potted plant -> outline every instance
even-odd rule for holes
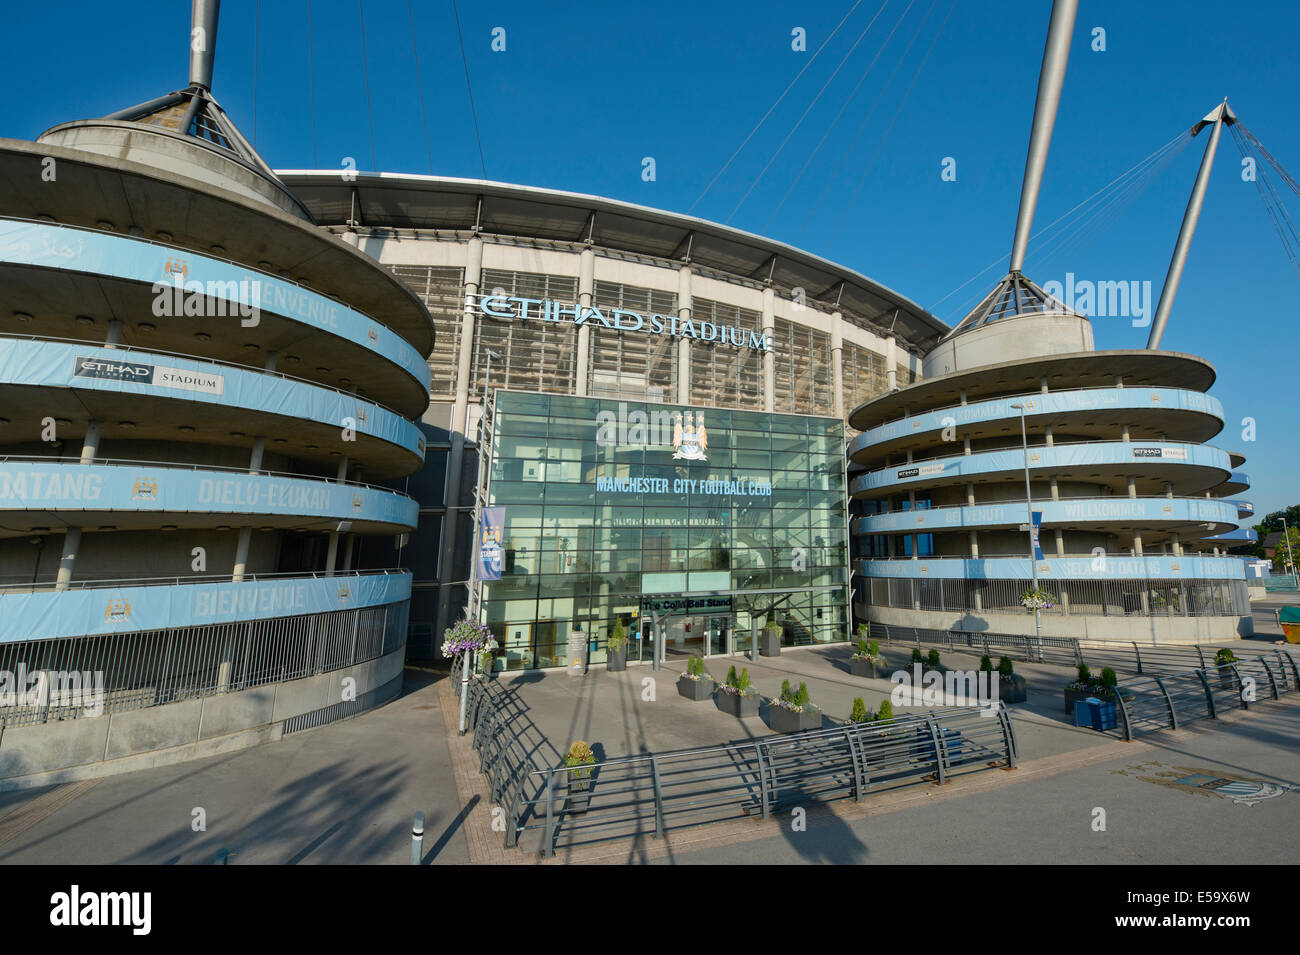
[[[768,657],[779,656],[781,651],[781,640],[783,629],[779,623],[769,620],[762,631],[760,641],[760,655]]]
[[[1104,668],[1100,678],[1094,677],[1086,664],[1078,664],[1076,680],[1064,687],[1065,712],[1070,715],[1074,714],[1074,703],[1094,697],[1104,700],[1113,699],[1114,691],[1117,680],[1114,670],[1109,667]]]
[[[617,618],[614,628],[607,641],[607,670],[613,672],[621,672],[626,670],[626,657],[628,640],[625,627],[622,618]]]
[[[1236,691],[1238,684],[1236,673],[1230,666],[1239,661],[1231,649],[1226,647],[1218,650],[1213,661],[1216,669],[1219,689],[1223,690]]]
[[[858,639],[856,652],[850,657],[850,670],[853,675],[868,678],[875,678],[883,673],[887,662],[880,655],[878,641],[872,640]],[[863,627],[860,633],[866,631]]]
[[[693,655],[688,661],[686,672],[681,675],[677,682],[677,688],[680,695],[694,701],[701,701],[709,698],[713,693],[714,680],[705,670],[702,658]]]
[[[487,675],[491,673],[493,653],[499,646],[492,632],[486,625],[473,622],[467,618],[459,619],[445,632],[441,652],[445,658],[454,658],[464,653],[473,654],[476,672]]]
[[[718,686],[714,694],[715,704],[719,710],[739,718],[759,716],[759,694],[751,684],[747,668],[742,669],[738,676],[734,664],[729,670],[724,682]]]
[[[1024,677],[1014,673],[1013,661],[1008,656],[1001,656],[997,670],[999,678],[998,683],[998,695],[1002,703],[1007,704],[1022,703],[1027,701],[1027,682]],[[989,657],[985,656],[982,661],[987,661]]]
[[[1040,587],[1027,589],[1021,596],[1021,606],[1029,611],[1038,610],[1050,610],[1056,606],[1056,597]]]
[[[768,725],[776,733],[790,733],[820,728],[822,722],[820,710],[811,703],[806,685],[802,682],[797,690],[792,690],[789,680],[784,680],[780,697],[771,701],[768,710]]]
[[[564,758],[565,766],[570,768],[566,774],[567,796],[565,804],[565,812],[579,814],[587,812],[590,797],[591,767],[596,761],[595,755],[586,741],[576,741],[570,747]]]

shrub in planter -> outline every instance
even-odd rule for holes
[[[1086,664],[1079,664],[1077,668],[1077,676],[1075,681],[1064,687],[1064,712],[1073,716],[1075,703],[1093,697],[1105,700],[1114,699],[1115,673],[1108,667],[1104,669],[1102,679],[1095,678]],[[1108,677],[1111,682],[1107,684]]]
[[[874,721],[874,715],[866,707],[863,698],[859,697],[854,699],[851,713],[849,717],[849,723],[854,724],[862,724]]]
[[[877,641],[868,642],[864,639],[859,639],[857,649],[850,659],[850,670],[853,675],[870,678],[875,678],[878,673],[883,673],[885,666],[885,661],[879,655],[879,650]]]
[[[589,745],[584,741],[576,741],[570,747],[564,758],[565,767],[570,767],[570,771],[566,773],[567,797],[565,804],[565,812],[579,814],[587,812],[589,802],[591,766],[597,761]]]
[[[937,649],[931,649],[927,655],[926,664],[928,668],[935,669],[942,669],[940,653]]]
[[[719,710],[740,718],[758,716],[760,696],[756,689],[752,687],[747,669],[743,669],[738,676],[734,664],[729,670],[724,683],[719,685],[714,693],[715,704]]]
[[[680,676],[677,682],[677,688],[680,695],[694,701],[701,701],[709,698],[713,690],[714,680],[704,669],[704,664],[702,658],[693,656],[688,660],[687,671]]]
[[[768,712],[768,724],[776,733],[790,733],[819,728],[821,724],[821,711],[810,702],[806,684],[801,683],[798,690],[791,690],[789,679],[783,682],[780,697],[771,701]]]
[[[876,721],[883,721],[895,719],[891,700],[887,698],[882,701],[876,716]]]
[[[626,670],[626,656],[628,640],[625,627],[621,618],[616,620],[614,629],[607,641],[607,671],[620,672]]]
[[[782,628],[779,624],[769,621],[761,632],[760,645],[760,655],[770,657],[780,655],[781,649]]]
[[[980,664],[980,672],[992,672],[993,668],[990,656],[986,654],[981,657]]]
[[[1014,673],[1013,663],[1009,657],[1002,656],[997,669],[999,679],[998,683],[1000,700],[1005,704],[1021,703],[1027,701],[1027,682],[1024,677]]]
[[[925,658],[919,647],[914,647],[911,653],[911,661],[914,663],[925,663]]]
[[[1221,648],[1216,652],[1215,659],[1215,666],[1223,666],[1238,662],[1233,651],[1229,648]]]

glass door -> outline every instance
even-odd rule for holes
[[[707,633],[706,650],[709,655],[727,655],[730,651],[731,620],[729,615],[712,615],[707,618]]]

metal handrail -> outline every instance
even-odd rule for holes
[[[6,333],[0,333],[0,339],[22,340],[82,345],[95,348],[177,358],[246,371],[303,384],[369,403],[398,417],[405,418],[406,416],[376,399],[312,380],[257,366],[237,363],[205,356],[123,344],[110,344],[84,339],[74,339],[49,336]],[[404,371],[400,365],[389,362]]]
[[[361,482],[342,480],[325,476],[276,471],[270,469],[200,464],[193,464],[184,462],[98,457],[86,461],[76,457],[60,457],[45,455],[0,455],[0,464],[12,462],[28,462],[58,464],[66,464],[71,466],[91,464],[117,466],[142,466],[150,468],[244,474],[248,476],[267,476],[306,480],[386,492],[409,499],[409,495],[388,487]]]
[[[144,578],[127,578],[69,581],[66,589],[100,589],[110,587],[128,587],[169,586],[208,583],[231,583],[231,573],[214,575],[210,574],[202,575]],[[410,574],[407,568],[383,568],[332,572],[316,571],[282,572],[270,574],[245,573],[242,583],[261,580],[316,579],[378,575],[384,576]],[[27,582],[21,585],[11,585],[0,583],[0,593],[37,593],[57,590],[54,582],[38,583]]]
[[[1172,390],[1196,394],[1206,394],[1192,389],[1168,385],[1137,385],[1120,387],[1113,385],[1093,385],[1046,391],[1036,390],[1030,392],[976,399],[965,404],[951,405],[933,409],[927,409],[924,414],[940,414],[966,408],[971,408],[1000,401],[1035,398],[1080,392],[1128,390],[1139,391],[1155,388],[1168,388]],[[893,423],[907,421],[920,415],[903,414],[897,417],[884,419],[876,426],[860,433],[867,434]],[[1197,409],[1179,409],[1174,410],[1193,412]],[[1097,409],[1078,409],[1080,413]],[[1039,414],[1049,414],[1054,412],[1042,412]],[[993,421],[999,421],[1004,419],[989,419]]]

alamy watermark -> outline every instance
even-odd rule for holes
[[[1064,283],[1053,280],[1042,284],[1042,290],[1066,308],[1086,317],[1112,317],[1129,318],[1134,328],[1148,327],[1151,322],[1153,305],[1151,280],[1129,280],[1105,281],[1077,280],[1073,272],[1067,272]]]
[[[96,717],[104,712],[104,671],[70,671],[41,669],[29,670],[25,664],[19,664],[17,671],[0,670],[0,707],[80,708],[85,716]]]
[[[915,662],[910,670],[897,670],[889,678],[895,685],[889,697],[895,707],[977,706],[982,708],[981,716],[991,717],[997,714],[1000,704],[999,675],[998,671],[954,670],[937,670]]]

